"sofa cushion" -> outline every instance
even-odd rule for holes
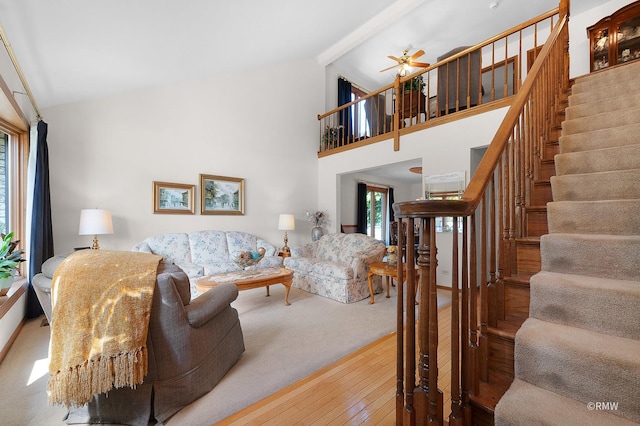
[[[206,230],[202,231],[192,232],[188,234],[188,238],[191,252],[191,262],[198,265],[206,265],[221,262],[228,262],[231,260],[229,256],[226,233],[223,231]],[[205,274],[207,274],[205,267]]]
[[[286,259],[286,267],[295,271],[313,275],[316,276],[324,276],[347,280],[354,278],[353,270],[350,265],[342,263],[334,262],[318,258],[295,258],[291,257]]]
[[[178,264],[187,263],[191,263],[190,245],[188,235],[184,233],[169,233],[147,238],[141,245],[147,244],[149,250],[143,249],[133,251],[137,251],[150,252],[162,256],[167,261]]]
[[[241,251],[257,251],[256,237],[253,235],[245,232],[233,231],[227,231],[226,234],[228,250],[231,260],[236,259]]]
[[[315,257],[335,262],[342,262],[341,253],[341,248],[343,239],[346,234],[334,233],[336,234],[329,234],[324,236],[318,240],[317,248]]]

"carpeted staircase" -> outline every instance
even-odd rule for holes
[[[541,271],[531,278],[530,315],[516,335],[515,352],[515,380],[495,408],[495,425],[623,425],[640,423],[640,60],[626,65],[580,78],[573,85],[560,140],[560,153],[555,158],[556,176],[551,178],[553,201],[547,207],[549,234],[541,237]]]

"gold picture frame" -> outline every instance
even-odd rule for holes
[[[154,214],[195,214],[195,185],[154,181],[153,184],[153,198]]]
[[[214,215],[244,215],[244,179],[240,178],[204,174],[200,174],[200,210],[201,214]]]

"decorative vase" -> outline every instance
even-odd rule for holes
[[[322,227],[318,226],[314,226],[312,229],[312,234],[311,232],[312,240],[312,241],[316,241],[320,239],[323,235],[323,231]]]
[[[4,278],[0,278],[0,296],[3,296],[7,294],[12,285],[14,281],[15,276],[9,276],[11,277]]]

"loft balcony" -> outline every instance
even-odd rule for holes
[[[508,106],[519,91],[535,59],[559,18],[558,10],[554,9],[476,45],[455,48],[439,57],[438,62],[406,77],[396,76],[393,83],[362,96],[352,95],[352,101],[318,116],[319,124],[318,157],[334,154],[389,139],[394,139],[394,150],[399,150],[400,138],[407,134],[491,110]]]

